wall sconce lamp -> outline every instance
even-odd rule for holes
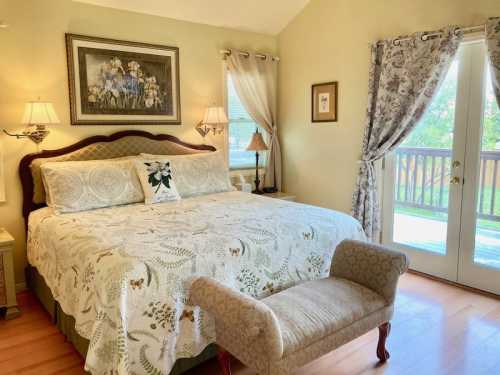
[[[211,106],[206,108],[203,120],[196,126],[196,130],[204,137],[212,130],[214,135],[222,133],[225,125],[229,122],[223,107]]]
[[[35,102],[29,102],[25,104],[24,114],[22,119],[22,123],[30,126],[20,134],[12,134],[3,129],[4,133],[10,136],[16,137],[17,139],[28,138],[37,144],[41,143],[46,138],[49,132],[45,125],[56,124],[60,122],[51,102],[41,102],[37,101]]]

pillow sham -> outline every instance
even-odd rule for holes
[[[41,169],[41,165],[48,163],[52,163],[73,162],[77,162],[72,160],[57,160],[53,161],[46,161],[43,163],[38,164],[38,168],[40,177],[40,180],[42,184],[43,199],[43,203],[46,203],[47,205],[50,200],[49,191],[45,188],[46,184],[44,176]],[[128,160],[136,160],[140,155],[132,155],[128,156],[106,159],[96,159],[84,160],[80,160],[80,162],[88,161],[105,162],[110,162]]]
[[[231,191],[235,190],[231,183],[230,178],[229,171],[226,165],[224,157],[221,151],[187,155],[154,155],[141,153],[141,156],[150,159],[167,160],[171,161],[172,177],[175,182],[177,190],[181,197],[185,198],[200,195]]]
[[[147,159],[143,160],[136,160],[135,165],[139,180],[143,190],[145,198],[145,203],[149,204],[162,202],[179,200],[181,198],[176,188],[175,182],[172,180],[171,161],[162,158],[162,160]]]
[[[99,208],[140,202],[144,200],[144,195],[135,169],[134,160],[94,160],[90,161],[47,162],[41,166],[42,178],[47,195],[47,205],[53,208],[58,213],[76,212]]]

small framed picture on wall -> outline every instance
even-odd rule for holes
[[[312,85],[312,117],[311,119],[313,123],[324,122],[337,122],[338,118],[338,82],[329,82],[325,83],[321,83]]]

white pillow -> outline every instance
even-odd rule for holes
[[[161,157],[160,160],[151,159],[137,160],[135,162],[137,172],[145,197],[145,203],[148,204],[170,201],[179,200],[180,196],[176,188],[175,183],[172,179],[171,162]]]
[[[79,161],[49,162],[42,165],[41,170],[44,184],[47,195],[47,205],[59,213],[83,211],[98,208],[139,202],[144,201],[144,195],[135,168],[133,160],[94,160],[90,161]]]
[[[141,156],[150,159],[167,160],[171,161],[172,174],[177,190],[182,198],[185,198],[199,195],[222,192],[233,191],[236,189],[231,185],[229,171],[226,165],[224,157],[221,151],[186,155],[154,155],[141,153]]]
[[[48,185],[45,181],[45,178],[41,170],[41,165],[45,164],[43,163],[39,164],[41,180],[43,185],[43,201],[48,204],[50,200],[50,192],[44,187]],[[131,160],[135,160],[140,156],[138,155],[130,155],[132,156],[127,156],[108,159],[104,159],[88,160],[91,161],[99,161],[97,162],[106,161],[116,161]],[[56,161],[52,162],[48,161],[44,163],[52,163],[71,162],[69,161]]]

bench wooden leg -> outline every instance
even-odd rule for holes
[[[382,363],[387,361],[389,359],[390,355],[385,346],[386,344],[386,340],[389,335],[391,327],[391,323],[387,322],[378,327],[379,329],[379,339],[377,347],[377,356]]]
[[[221,368],[222,375],[231,375],[231,366],[230,362],[231,362],[231,354],[222,348],[220,346],[218,352],[217,356],[219,364]]]

